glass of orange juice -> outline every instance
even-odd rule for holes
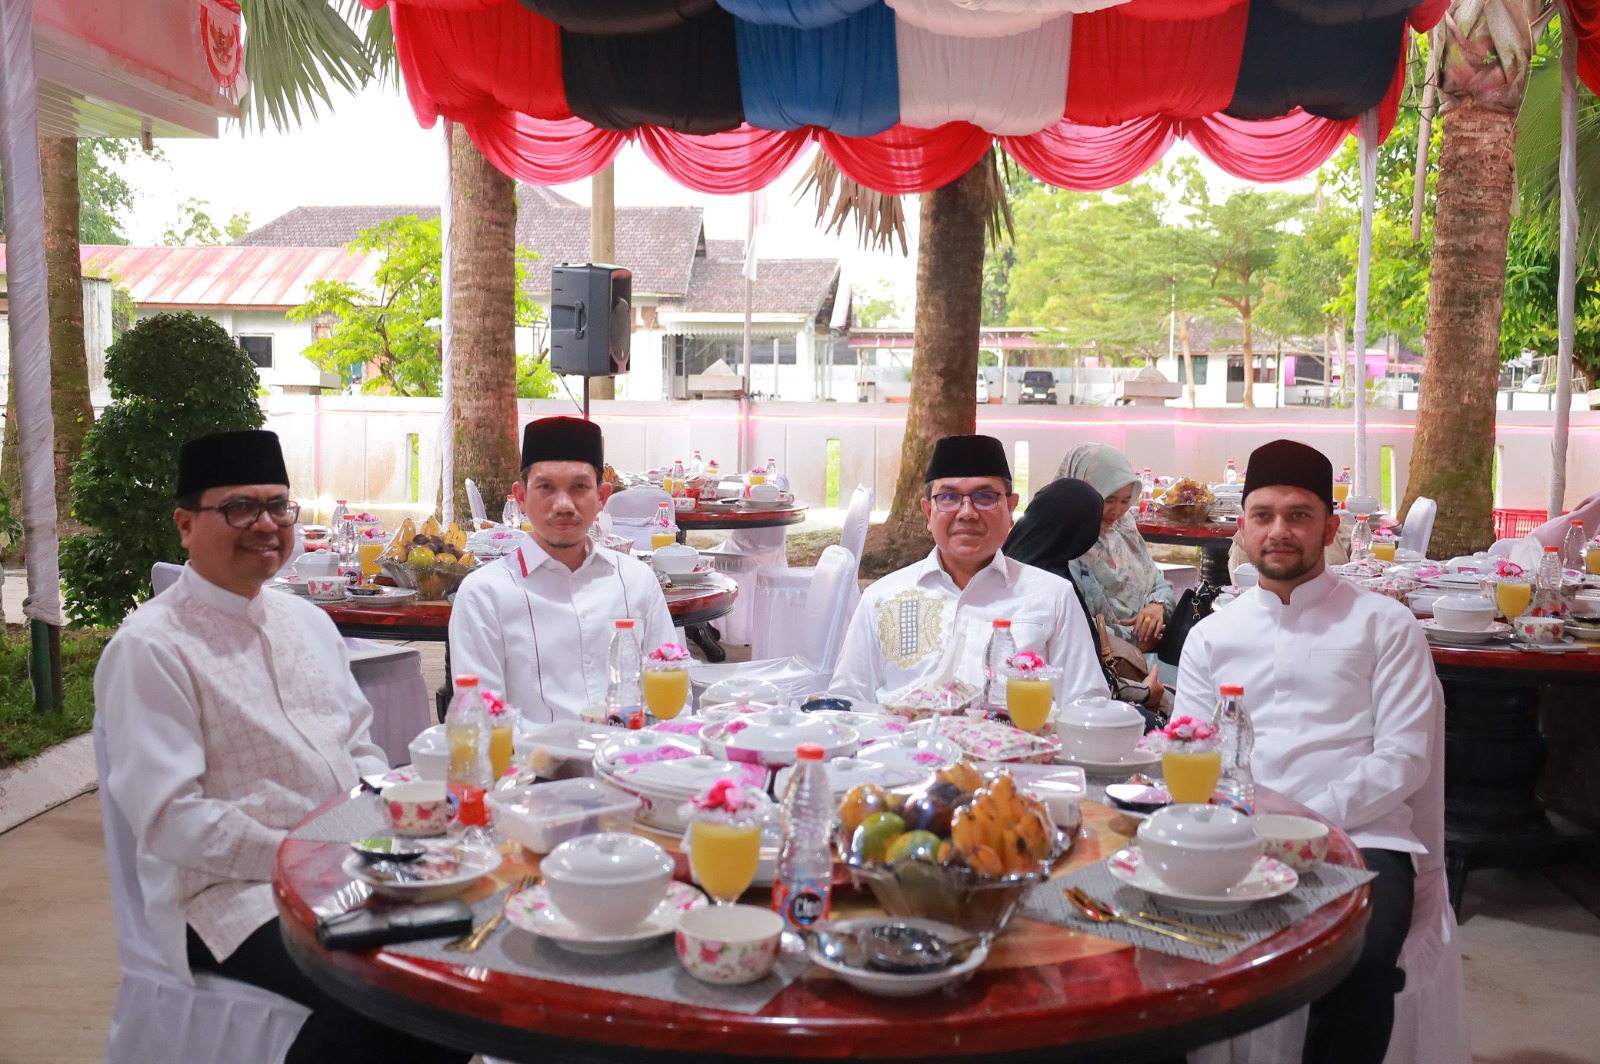
[[[1585,551],[1585,560],[1588,573],[1600,576],[1600,542],[1588,544]]]
[[[1220,777],[1221,762],[1216,728],[1210,723],[1186,716],[1172,718],[1159,732],[1164,744],[1162,751],[1163,774],[1168,792],[1176,803],[1204,804],[1209,802]]]
[[[751,470],[747,478],[747,485],[753,486],[765,483],[767,478],[765,467],[758,467]]]
[[[698,806],[691,818],[687,835],[690,867],[694,878],[718,906],[732,904],[751,886],[759,865],[762,829],[751,800],[731,781],[719,780],[706,795],[695,799]],[[727,809],[729,802],[737,807]]]
[[[1532,584],[1526,579],[1501,578],[1495,582],[1495,601],[1502,615],[1509,621],[1527,612],[1531,604]]]
[[[383,553],[385,544],[381,541],[375,540],[369,541],[363,540],[358,546],[358,553],[363,581],[369,580],[381,572],[380,559]]]
[[[676,541],[676,536],[671,530],[652,532],[651,537],[651,549],[653,550],[674,544]]]
[[[489,753],[493,777],[497,780],[507,772],[514,759],[514,735],[519,714],[517,709],[494,694],[482,691],[490,726],[490,736]]]
[[[1332,486],[1332,490],[1334,501],[1339,504],[1343,504],[1350,494],[1351,487],[1349,483],[1345,483],[1335,482]]]
[[[1395,555],[1397,547],[1397,541],[1391,537],[1375,537],[1371,546],[1371,550],[1375,559],[1391,562],[1395,561]]]
[[[678,716],[687,702],[689,690],[689,669],[692,659],[686,647],[675,643],[665,643],[651,651],[645,659],[641,676],[643,698],[647,712],[658,720],[670,720]]]
[[[1013,725],[1021,730],[1036,733],[1043,729],[1048,719],[1053,700],[1054,682],[1060,670],[1049,667],[1038,656],[1029,651],[1022,651],[1008,659],[1006,673],[1006,708]]]

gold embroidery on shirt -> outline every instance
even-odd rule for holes
[[[908,588],[879,605],[877,614],[878,634],[885,666],[904,669],[931,654],[941,653],[943,649],[942,615],[944,604],[942,600]]]

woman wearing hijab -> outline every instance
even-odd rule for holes
[[[1056,479],[1071,478],[1087,482],[1104,500],[1097,543],[1072,565],[1073,578],[1084,597],[1090,615],[1103,615],[1112,632],[1131,642],[1148,655],[1154,668],[1153,652],[1163,634],[1168,615],[1176,605],[1176,594],[1157,567],[1136,527],[1133,512],[1142,484],[1124,454],[1104,444],[1083,444],[1070,451],[1057,470]]]
[[[1095,647],[1100,647],[1107,680],[1115,697],[1150,708],[1154,715],[1147,717],[1153,727],[1164,723],[1159,714],[1166,695],[1153,667],[1141,680],[1121,676],[1106,661],[1106,645],[1075,575],[1076,562],[1095,546],[1100,537],[1104,502],[1099,492],[1091,485],[1078,479],[1059,479],[1043,487],[1030,501],[1022,516],[1016,521],[1002,549],[1005,556],[1066,578],[1077,590]]]

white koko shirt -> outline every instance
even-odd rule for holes
[[[984,683],[983,658],[995,618],[1009,618],[1017,650],[1032,650],[1063,671],[1055,689],[1058,704],[1084,696],[1108,694],[1106,681],[1076,593],[1065,579],[998,553],[960,590],[941,564],[937,547],[926,559],[881,578],[867,588],[849,627],[829,691],[869,703],[882,703],[884,694],[936,679],[948,647],[959,630],[966,635],[955,677],[981,687]]]
[[[584,707],[605,703],[609,647],[615,620],[632,617],[643,654],[674,640],[674,626],[660,583],[650,568],[631,556],[594,546],[576,571],[551,557],[526,533],[517,549],[465,578],[457,593],[449,625],[450,666],[455,675],[477,674],[481,689],[501,694],[531,723],[578,719]]]
[[[278,848],[293,826],[325,800],[354,788],[360,775],[388,771],[388,760],[367,734],[373,712],[350,672],[344,643],[326,613],[300,598],[264,590],[249,600],[212,584],[187,565],[173,586],[136,609],[110,641],[95,672],[95,711],[106,733],[109,765],[106,791],[128,821],[136,840],[136,862],[148,923],[172,971],[188,974],[184,924],[190,925],[217,959],[225,959],[255,930],[277,915],[270,886]]]
[[[1252,771],[1257,782],[1290,797],[1343,828],[1359,846],[1428,855],[1433,863],[1443,859],[1443,699],[1425,636],[1411,612],[1395,600],[1362,589],[1325,572],[1293,590],[1289,604],[1257,586],[1198,624],[1185,642],[1173,714],[1212,719],[1220,684],[1241,684],[1256,735]]]

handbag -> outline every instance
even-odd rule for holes
[[[1210,615],[1216,593],[1200,596],[1191,588],[1184,591],[1177,604],[1169,614],[1162,637],[1155,648],[1158,660],[1173,665],[1179,665],[1183,647],[1191,629],[1203,618]]]

